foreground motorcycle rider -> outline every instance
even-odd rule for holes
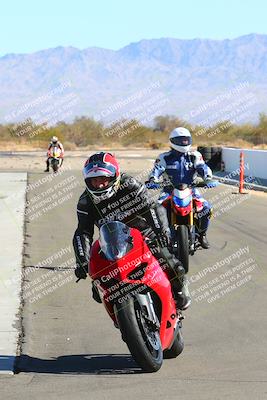
[[[176,189],[181,184],[192,185],[197,174],[199,174],[207,183],[207,187],[213,187],[213,183],[208,181],[212,179],[212,170],[206,165],[200,152],[191,150],[192,141],[191,134],[187,128],[179,127],[170,132],[169,139],[171,149],[169,152],[161,153],[155,162],[154,167],[149,176],[148,187],[153,188],[153,184],[159,182],[159,177],[162,175],[166,177]],[[204,249],[208,249],[210,246],[207,237],[207,232],[209,224],[209,220],[211,215],[211,204],[202,197],[197,189],[193,187],[193,198],[203,203],[203,208],[198,214],[198,224],[199,242]],[[165,185],[164,191],[168,193],[168,184]],[[164,192],[162,194],[164,197]]]
[[[58,147],[61,151],[61,162],[60,166],[62,166],[63,162],[64,152],[64,148],[62,144],[55,135],[51,138],[51,140],[48,147],[47,153],[46,168],[44,172],[49,172],[50,160],[50,152],[53,147]]]
[[[170,236],[165,210],[161,205],[153,203],[149,197],[146,187],[131,176],[125,173],[120,174],[120,169],[117,161],[112,154],[104,152],[100,152],[93,155],[87,160],[83,169],[83,174],[86,186],[86,189],[81,196],[78,202],[77,210],[78,222],[78,227],[75,232],[73,240],[73,244],[76,257],[77,266],[75,270],[75,275],[80,279],[86,279],[88,271],[88,265],[91,245],[93,241],[94,229],[94,224],[98,227],[109,221],[120,221],[131,227],[139,229],[148,240],[148,246],[163,268],[166,266],[166,271],[171,281],[175,299],[176,299],[178,309],[186,309],[189,305],[191,301],[184,283],[184,269],[181,264],[169,250]],[[93,289],[94,298],[97,300],[95,294]]]

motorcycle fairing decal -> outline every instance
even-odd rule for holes
[[[193,190],[193,200],[194,206],[197,212],[201,211],[203,209],[205,200],[200,193],[195,187]]]
[[[199,199],[195,199],[193,200],[194,202],[194,206],[197,212],[201,211],[202,210],[204,206],[203,201],[202,201]]]
[[[173,204],[173,208],[176,214],[178,214],[182,216],[184,216],[188,214],[192,211],[192,203],[190,202],[186,207],[182,207],[178,206],[175,204]]]
[[[164,192],[160,195],[160,196],[158,200],[158,203],[163,204],[163,205],[167,203],[165,202],[168,202],[171,197],[170,193]]]

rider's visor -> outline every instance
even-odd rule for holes
[[[90,178],[103,176],[110,177],[115,177],[116,175],[116,169],[112,164],[102,163],[98,162],[97,164],[95,163],[90,163],[85,166],[83,170],[83,175],[85,179]]]
[[[170,142],[175,145],[180,146],[187,146],[192,144],[192,138],[188,136],[178,136],[180,137],[175,137],[170,139]]]

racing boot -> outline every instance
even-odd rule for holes
[[[186,278],[184,276],[181,288],[175,290],[175,288],[173,288],[174,290],[174,294],[176,305],[179,310],[185,310],[189,307],[191,303],[191,299],[188,286],[188,282]]]
[[[173,293],[177,308],[180,310],[185,310],[189,307],[191,303],[191,299],[189,291],[187,278],[186,278],[184,273],[184,269],[179,261],[177,260],[178,262],[175,267],[175,273],[171,279],[170,278]]]
[[[191,300],[189,291],[188,286],[188,282],[185,276],[185,271],[180,261],[172,254],[168,251],[169,256],[167,256],[166,249],[161,249],[161,252],[165,255],[165,259],[167,262],[167,268],[164,270],[166,271],[171,283],[173,293],[176,303],[178,309],[183,310],[187,309],[191,305]],[[163,270],[165,268],[162,266]]]
[[[180,261],[172,254],[167,246],[160,247],[155,245],[155,241],[154,243],[153,240],[147,242],[151,251],[154,256],[158,261],[162,269],[166,272],[169,279],[170,280],[174,298],[178,309],[183,310],[187,309],[191,302],[191,300],[188,288],[187,281],[185,278],[185,271]]]
[[[47,159],[46,163],[47,167],[44,171],[45,172],[49,172],[49,162]]]
[[[94,300],[98,303],[102,303],[102,301],[100,296],[98,290],[95,285],[93,281],[92,283],[92,296]]]
[[[200,245],[201,243],[202,248],[206,249],[210,248],[210,245],[207,238],[206,232],[201,234],[200,233],[199,239]]]

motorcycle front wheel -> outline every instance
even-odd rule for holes
[[[178,357],[182,352],[184,348],[184,343],[182,335],[180,328],[178,332],[178,333],[170,349],[168,349],[164,350],[164,357],[165,359],[169,359]]]
[[[176,237],[178,245],[178,258],[181,262],[184,268],[186,274],[188,272],[189,266],[189,244],[188,229],[187,225],[179,225],[176,231]]]
[[[51,163],[52,168],[54,172],[57,172],[59,167],[59,161],[57,160],[52,160]]]
[[[139,303],[135,298],[131,297],[121,303],[116,303],[114,307],[117,318],[123,339],[126,343],[130,352],[137,363],[145,372],[155,372],[159,370],[163,361],[163,353],[159,333],[157,330],[151,328],[147,322]]]

